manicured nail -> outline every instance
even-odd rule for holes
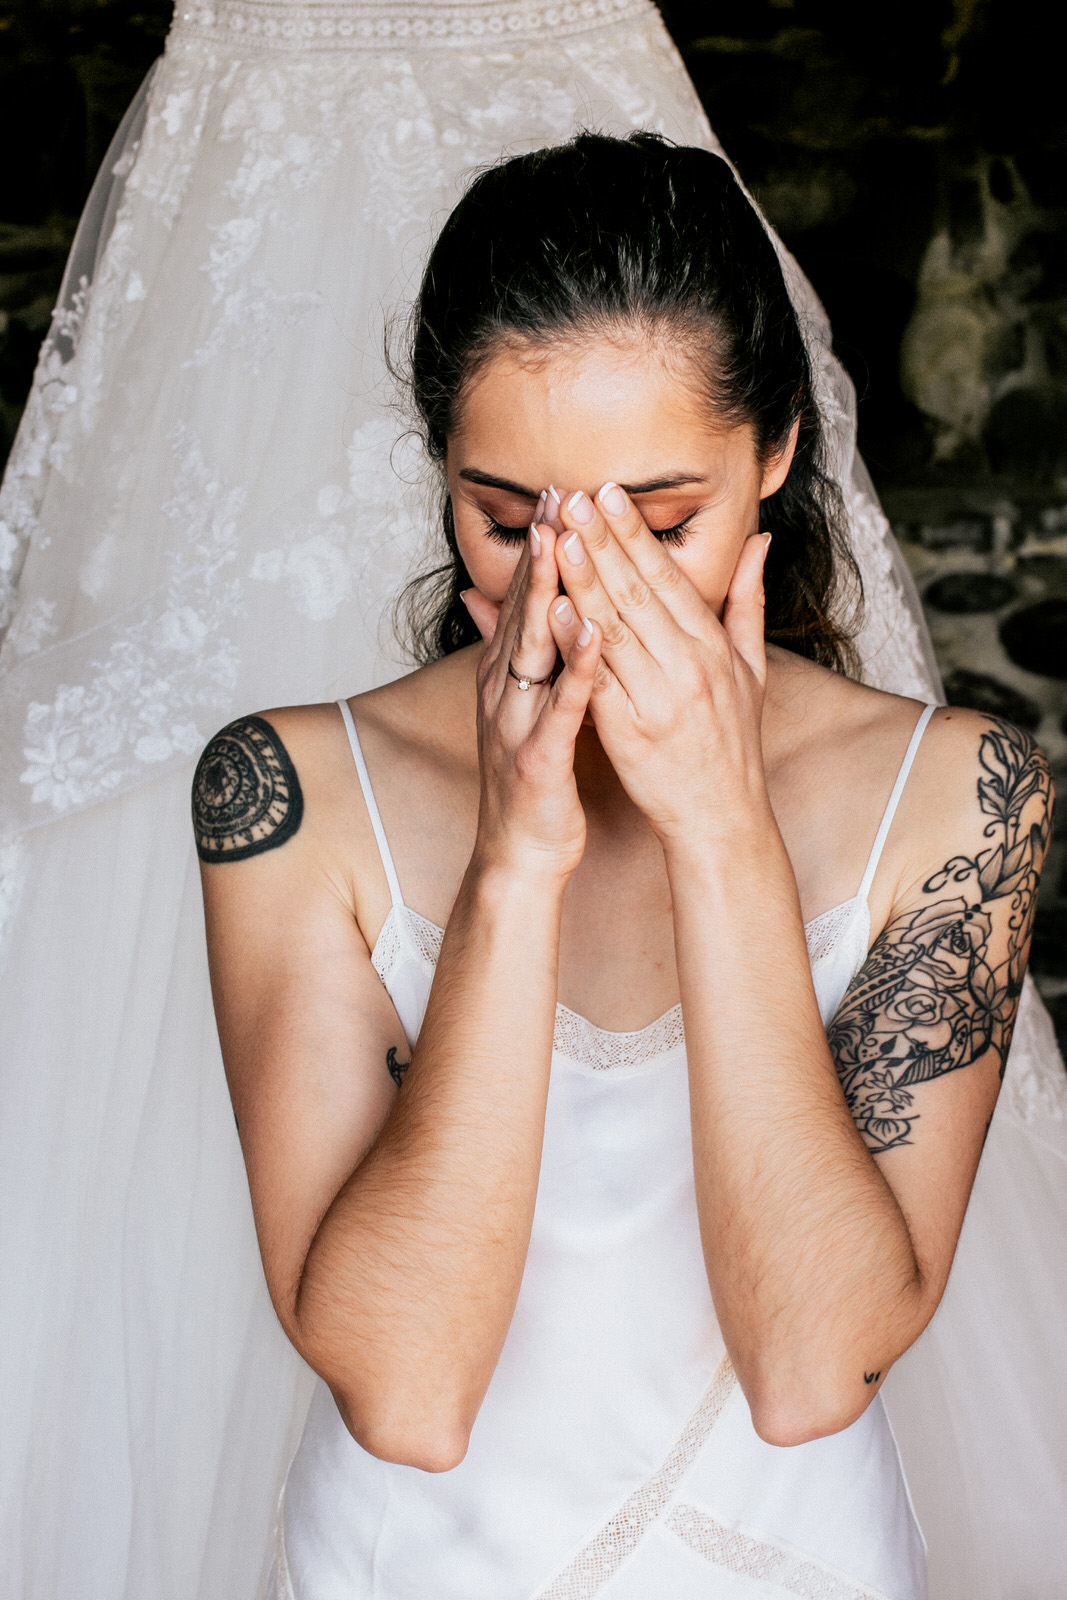
[[[458,597],[469,611],[468,595],[470,591],[460,591]]]
[[[561,499],[559,494],[551,484],[547,492],[546,507],[546,517],[550,519],[558,516],[561,505]]]
[[[571,565],[578,566],[584,564],[586,557],[578,533],[573,533],[563,542],[563,549]]]
[[[565,626],[570,624],[573,619],[574,614],[569,601],[564,596],[553,608],[553,612],[558,621]]]
[[[588,498],[583,491],[578,491],[570,500],[567,507],[568,511],[579,524],[586,525],[593,520],[594,508]]]
[[[603,485],[599,492],[598,497],[603,507],[610,515],[617,516],[621,515],[627,510],[627,500],[623,491],[614,483],[610,481]]]
[[[530,541],[532,554],[534,558],[539,555],[541,550],[541,540],[535,524],[531,522],[530,529]]]
[[[538,500],[533,521],[536,523],[544,520],[544,513],[547,496],[546,491],[542,491]]]
[[[577,641],[579,645],[584,646],[588,644],[592,638],[593,634],[593,627],[590,619],[584,617],[582,625],[577,637]]]

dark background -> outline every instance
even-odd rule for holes
[[[661,8],[726,150],[821,294],[834,326],[838,348],[859,389],[861,444],[879,489],[976,479],[1011,483],[1026,497],[1060,498],[1067,469],[1067,259],[1064,220],[1067,129],[1062,66],[1033,0],[899,0],[891,6],[797,0],[665,0]],[[165,0],[10,0],[0,6],[0,380],[5,441],[9,443],[81,204],[122,113],[164,41],[172,6]],[[947,228],[955,264],[974,291],[957,295],[983,334],[973,355],[975,387],[987,390],[972,424],[946,444],[921,374],[901,372],[901,341],[920,299],[920,273],[930,238]]]
[[[898,0],[891,6],[831,0],[664,0],[661,8],[726,151],[823,298],[834,328],[836,345],[859,390],[860,445],[919,582],[951,699],[998,711],[1037,731],[1067,784],[1067,131],[1062,63],[1035,0]],[[81,205],[126,105],[164,41],[172,9],[167,0],[7,0],[0,12],[0,459],[10,447]],[[1067,1028],[1067,896],[1061,839],[1046,874],[1033,966],[1062,1027]]]

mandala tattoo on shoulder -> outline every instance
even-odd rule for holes
[[[849,1108],[867,1145],[876,1154],[910,1143],[917,1116],[913,1086],[970,1065],[993,1050],[1003,1071],[1023,980],[1034,915],[1039,872],[1051,833],[1051,779],[1047,760],[1027,734],[1011,725],[992,721],[980,739],[977,793],[989,847],[973,856],[955,855],[923,884],[924,904],[891,921],[875,943],[827,1032]]]
[[[194,831],[198,855],[207,863],[240,861],[283,844],[299,830],[303,814],[303,797],[295,768],[277,732],[260,716],[246,716],[235,721],[215,735],[202,754],[194,775],[192,797]]]

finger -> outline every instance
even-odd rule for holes
[[[670,613],[687,631],[697,632],[706,621],[708,608],[698,591],[662,543],[650,530],[637,506],[619,485],[609,481],[598,492],[593,506],[614,537],[621,552]],[[610,547],[605,547],[605,557],[611,556]]]
[[[629,692],[652,691],[658,666],[643,642],[610,595],[586,549],[584,528],[570,530],[557,544],[558,567],[563,586],[579,617],[592,617],[599,623],[603,635],[602,652],[604,659]],[[640,610],[640,596],[631,589],[629,597],[630,617]],[[573,515],[574,497],[563,510],[564,522]],[[642,587],[647,598],[650,593],[637,574],[633,580]],[[642,630],[647,635],[656,633],[655,626]],[[587,507],[592,504],[583,496]]]
[[[727,595],[722,619],[723,627],[734,647],[747,663],[762,687],[766,682],[765,612],[764,568],[771,537],[768,532],[749,536],[742,547]]]
[[[582,557],[587,558],[597,583],[618,617],[651,655],[662,663],[682,632],[668,609],[630,559],[594,502],[581,490],[565,502],[561,515],[567,531],[560,542],[562,553],[560,565],[566,581],[566,560],[574,566],[582,566]],[[582,607],[584,614],[594,615],[602,622],[605,636],[605,656],[613,666],[617,648],[616,630],[610,615],[604,609],[603,602],[590,593]],[[591,582],[583,565],[579,581]]]
[[[543,522],[558,534],[564,530],[560,515],[561,509],[561,495],[551,484],[544,493],[545,501],[542,513],[535,519],[539,522]]]
[[[582,619],[576,612],[571,600],[566,594],[556,598],[550,605],[548,615],[548,624],[553,635],[559,655],[565,661],[577,637],[582,624]]]
[[[500,603],[491,600],[475,587],[461,592],[459,597],[465,606],[481,636],[488,644],[492,641],[497,628],[502,607]]]
[[[514,671],[531,678],[548,677],[557,663],[557,646],[547,620],[548,606],[559,589],[559,576],[555,553],[555,535],[551,527],[531,525],[528,541],[530,556],[526,589],[517,611],[518,625],[511,643],[509,660]]]
[[[546,699],[538,724],[538,740],[558,749],[560,740],[571,744],[576,739],[589,705],[601,658],[602,632],[594,621],[586,619],[576,623],[574,633],[566,653],[563,667]]]
[[[530,543],[527,539],[512,575],[511,581],[500,607],[498,622],[484,659],[482,671],[487,675],[499,679],[501,661],[506,662],[518,628],[518,617],[528,578],[530,554]]]

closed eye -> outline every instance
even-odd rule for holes
[[[487,522],[489,537],[495,542],[507,547],[522,543],[528,535],[528,525],[514,526],[502,524],[484,513]],[[691,512],[686,518],[674,525],[664,528],[651,528],[650,530],[659,541],[668,545],[679,546],[685,543],[695,512]]]
[[[522,543],[528,535],[529,524],[516,527],[503,524],[490,517],[487,513],[483,513],[486,521],[489,536],[493,541],[506,546],[511,546]]]

